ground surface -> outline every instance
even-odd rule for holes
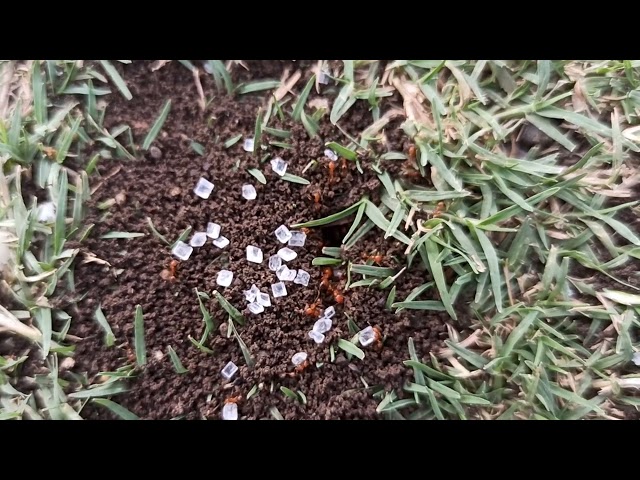
[[[231,75],[201,71],[196,82],[189,62],[111,64],[100,62],[48,61],[39,75],[24,67],[26,83],[13,82],[10,91],[34,109],[13,117],[0,130],[0,154],[6,175],[0,185],[2,246],[18,244],[18,268],[3,270],[0,319],[0,418],[66,418],[219,419],[224,402],[236,396],[240,419],[638,418],[640,378],[635,360],[640,312],[640,210],[639,139],[633,134],[640,109],[640,62],[399,62],[327,62],[336,79],[302,93],[317,63],[282,61],[226,63]],[[278,280],[266,263],[281,246],[274,230],[332,216],[363,200],[358,229],[351,229],[356,210],[338,220],[309,227],[306,243],[288,265],[311,274],[308,287],[286,281],[287,297],[273,298],[271,285]],[[186,242],[210,222],[218,223],[231,244],[220,250],[210,240],[178,265],[174,282],[165,275],[173,259],[170,246],[187,230]],[[340,349],[367,325],[379,328],[384,338],[381,348],[362,347],[363,360]],[[321,345],[307,337],[316,319],[306,311],[309,306],[336,307],[332,328]],[[28,220],[32,202],[59,201],[68,194],[68,210],[52,222]],[[256,316],[248,310],[243,292],[253,284],[271,296],[272,305]],[[358,161],[330,162],[324,153],[328,141],[357,150]],[[266,113],[260,153],[245,152],[242,139],[255,136],[257,118]],[[288,162],[287,172],[307,180],[303,185],[274,174],[269,161],[278,155]],[[83,106],[60,125],[50,126],[69,98]],[[197,198],[192,189],[202,176],[216,185],[210,199]],[[168,99],[171,109],[152,142],[141,148]],[[309,367],[296,373],[290,358],[300,350],[309,354]],[[247,261],[246,246],[260,246],[265,257],[261,266]],[[327,291],[318,258],[335,259]],[[221,268],[235,272],[232,285],[224,289],[215,283]],[[234,321],[213,293],[217,291],[244,316]],[[231,360],[240,368],[231,381],[222,379],[221,370]],[[242,184],[254,184],[258,198],[248,201],[240,195]],[[230,84],[257,87],[254,93],[226,94]],[[11,188],[21,191],[24,205],[8,202]],[[289,93],[281,85],[298,71],[301,75]],[[283,101],[281,116],[270,102],[275,91]],[[293,106],[302,96],[304,108],[298,120]],[[0,82],[0,114],[7,111]],[[135,327],[136,314],[142,313],[142,330]],[[331,121],[341,103],[349,107]],[[571,173],[585,179],[566,184]],[[263,172],[265,184],[248,170]],[[102,238],[121,231],[126,238]],[[25,168],[17,177],[14,160]],[[411,151],[421,141],[418,157]]]

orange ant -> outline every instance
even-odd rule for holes
[[[379,327],[375,326],[373,328],[375,338],[374,342],[375,342],[374,348],[377,350],[381,350],[383,345],[382,343],[383,339],[382,333]]]
[[[312,231],[308,228],[305,227],[301,228],[301,230],[304,234],[308,236],[311,232]]]
[[[334,173],[336,166],[336,162],[334,161],[330,161],[328,166],[330,182],[333,182],[334,180]]]
[[[165,269],[161,271],[161,277],[165,280],[167,280],[173,282],[176,280],[176,275],[179,262],[175,259],[170,262],[169,267],[168,269]]]
[[[438,202],[434,211],[432,215],[432,218],[439,218],[446,210],[446,206],[445,202],[441,201],[439,202]]]
[[[382,265],[381,264],[384,259],[384,256],[378,253],[377,253],[373,255],[367,255],[366,253],[362,253],[364,254],[362,255],[365,260],[371,260],[378,265]]]
[[[307,358],[303,363],[295,367],[294,371],[287,374],[291,377],[294,377],[296,374],[301,373],[307,368],[310,366],[310,362]]]
[[[320,316],[321,312],[319,307],[320,303],[319,299],[317,299],[313,304],[309,305],[305,308],[305,314],[312,317],[316,317],[316,318]]]
[[[57,156],[57,152],[55,148],[48,146],[43,146],[42,149],[43,153],[50,159],[52,159]]]
[[[416,151],[416,147],[415,145],[411,145],[408,150],[408,155],[410,160],[415,161],[417,152]]]
[[[341,166],[342,170],[347,170],[348,168],[348,164],[346,158],[342,158],[341,161]]]
[[[328,291],[332,291],[332,287],[330,281],[333,275],[333,271],[331,267],[325,267],[323,270],[322,278],[321,283],[321,287],[322,287]]]
[[[242,395],[238,395],[234,397],[230,397],[225,400],[225,403],[229,404],[230,403],[238,404],[242,399]]]
[[[336,287],[332,292],[333,292],[334,299],[338,305],[344,303],[344,297]]]

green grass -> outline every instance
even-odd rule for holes
[[[639,175],[628,160],[639,151],[640,61],[424,61],[400,60],[383,67],[378,61],[343,61],[327,113],[308,101],[316,80],[314,76],[258,114],[254,130],[256,154],[270,146],[289,148],[290,131],[267,126],[271,117],[300,122],[311,138],[318,134],[320,122],[330,121],[345,133],[345,142],[323,139],[323,143],[362,171],[372,167],[383,185],[379,203],[365,197],[344,210],[324,218],[308,219],[291,228],[323,226],[346,218],[353,222],[342,242],[347,253],[368,234],[400,242],[406,250],[395,269],[342,260],[340,251],[327,250],[313,265],[347,264],[349,288],[377,288],[386,300],[386,309],[445,312],[450,318],[449,340],[442,351],[422,352],[410,340],[403,365],[414,373],[404,392],[385,392],[373,385],[379,412],[387,418],[428,419],[560,419],[611,418],[620,405],[638,406],[636,375],[625,373],[638,346],[640,294],[637,284],[616,274],[615,269],[639,258],[640,234],[621,217],[621,208],[640,210],[625,185]],[[64,339],[73,315],[45,301],[61,288],[74,289],[73,265],[80,250],[68,247],[89,233],[83,219],[95,166],[111,157],[131,161],[137,157],[130,127],[122,125],[106,130],[101,99],[115,93],[129,100],[133,97],[115,61],[65,61],[27,62],[31,105],[9,102],[5,117],[0,119],[0,238],[13,261],[3,281],[17,308],[0,307],[0,329],[25,338],[43,351],[48,374],[37,375],[38,394],[26,395],[12,387],[23,359],[0,357],[0,419],[78,419],[88,401],[127,420],[138,417],[108,398],[126,391],[131,369],[111,373],[101,385],[84,379],[73,393],[63,394],[58,362],[73,354],[73,344]],[[413,167],[426,181],[388,173],[390,165],[411,161],[405,153],[375,148],[389,119],[383,107],[394,91],[403,98],[403,131],[418,151]],[[211,60],[207,65],[220,95],[270,94],[280,82],[267,79],[235,86],[223,61]],[[37,204],[26,204],[20,194],[25,173],[58,205],[55,221],[45,224],[37,221]],[[511,155],[511,140],[525,123],[534,126],[550,137],[550,143],[523,156]],[[340,124],[356,102],[368,104],[372,123],[353,137]],[[233,334],[248,364],[254,362],[233,322],[242,325],[245,317],[217,291],[212,300],[228,313]],[[402,296],[394,284],[406,271],[417,267],[425,270],[424,283]],[[132,317],[137,364],[143,369],[146,359],[142,309]],[[171,100],[167,100],[144,139],[141,150],[149,150],[171,112]],[[196,292],[204,322],[204,336],[192,344],[207,353],[206,336],[215,327],[201,292]],[[101,147],[82,171],[72,171],[67,163],[91,143]],[[604,289],[574,273],[578,265],[611,279],[612,286]],[[115,337],[100,306],[94,314],[108,348],[115,347]],[[352,338],[343,338],[335,346],[363,362],[368,360]],[[472,291],[471,324],[461,327],[462,294]],[[132,242],[147,233],[111,232],[102,237],[111,242]],[[303,392],[279,389],[290,399],[307,403]],[[170,242],[147,219],[150,232],[169,247]],[[176,371],[185,370],[172,347],[167,347]],[[307,185],[308,180],[287,173],[282,180]],[[607,199],[616,195],[624,205],[607,208]],[[232,148],[243,135],[224,140],[224,148]],[[267,180],[258,169],[248,172],[263,184]],[[568,151],[574,156],[570,167],[561,163]],[[0,62],[0,77],[13,63]],[[38,235],[46,238],[39,249],[34,242]],[[53,319],[67,319],[60,331]],[[193,143],[195,153],[204,154],[200,144]],[[433,216],[440,201],[447,208]],[[438,300],[425,298],[436,291]],[[274,407],[272,417],[283,418]]]

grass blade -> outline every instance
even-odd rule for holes
[[[269,90],[276,88],[280,85],[280,81],[274,80],[261,80],[237,86],[236,93],[241,94],[246,94],[260,91]]]
[[[300,121],[301,116],[309,94],[312,88],[315,83],[315,73],[309,80],[302,91],[300,95],[292,113],[292,117],[294,121]]]
[[[95,398],[90,401],[93,403],[104,407],[108,409],[119,417],[124,420],[140,420],[139,417],[120,405],[108,399]]]
[[[441,301],[445,308],[445,309],[452,319],[457,320],[457,317],[452,305],[445,278],[441,262],[437,260],[440,254],[438,244],[430,238],[423,244],[426,251],[430,272],[437,287],[439,292]]]
[[[332,150],[340,157],[350,160],[354,161],[357,159],[357,155],[355,151],[346,148],[335,142],[328,142],[324,145],[328,148]]]
[[[349,341],[342,339],[338,339],[337,346],[344,351],[352,355],[353,355],[361,360],[363,360],[365,356],[365,353],[353,343]]]
[[[213,293],[219,303],[224,310],[230,315],[233,320],[237,322],[241,325],[244,325],[245,321],[244,317],[239,310],[226,300],[222,294],[216,290],[214,290]]]
[[[115,342],[115,336],[112,331],[108,322],[101,308],[101,305],[99,305],[95,312],[94,317],[105,334],[104,341],[107,347],[112,347]]]
[[[135,347],[136,361],[139,366],[145,365],[147,360],[147,356],[145,340],[144,325],[143,313],[141,305],[139,303],[136,307],[134,322],[134,343]]]
[[[334,102],[330,115],[330,122],[335,125],[339,120],[349,109],[355,102],[357,100],[353,96],[354,86],[354,82],[348,82],[341,90]]]
[[[155,139],[159,133],[167,118],[171,108],[171,99],[168,99],[165,103],[158,117],[152,126],[144,140],[142,147],[143,150],[148,150]]]
[[[502,312],[503,306],[503,294],[501,284],[501,278],[498,258],[495,250],[491,242],[483,231],[476,229],[472,223],[467,222],[470,228],[476,236],[485,254],[489,269],[489,273],[493,291],[494,299],[498,312]]]
[[[125,98],[128,100],[132,100],[132,95],[126,84],[124,80],[118,72],[116,68],[107,60],[100,60],[100,62],[105,71]]]
[[[129,232],[113,231],[103,235],[99,238],[104,239],[128,239],[141,237],[146,235],[143,233],[133,232]]]
[[[266,179],[264,175],[260,170],[255,168],[250,168],[252,169],[248,169],[248,173],[250,174],[257,179],[260,183],[265,184],[267,183]]]
[[[262,125],[263,121],[264,113],[261,108],[259,108],[255,123],[254,138],[254,147],[253,152],[255,155],[259,155],[261,150],[262,132]]]
[[[310,184],[309,180],[289,173],[285,173],[281,178],[286,181],[303,185],[308,185]]]
[[[175,370],[177,374],[183,374],[188,372],[188,370],[184,367],[177,354],[171,345],[168,348],[168,353],[173,364]]]

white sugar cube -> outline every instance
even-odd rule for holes
[[[206,234],[209,238],[216,239],[220,236],[221,228],[222,227],[218,224],[213,222],[209,222],[207,226],[207,229]]]
[[[190,245],[193,247],[200,247],[204,245],[206,243],[207,237],[206,233],[202,232],[198,232],[193,235],[193,236],[190,241]]]
[[[338,159],[338,158],[337,154],[330,149],[325,149],[324,154],[329,160],[333,161],[337,161]]]
[[[270,270],[275,271],[282,265],[282,259],[277,255],[271,255],[269,259],[269,263],[268,265]]]
[[[276,298],[283,297],[287,295],[286,285],[282,282],[278,282],[274,284],[272,284],[272,290],[274,298]]]
[[[185,262],[191,255],[193,251],[193,247],[192,247],[181,241],[178,241],[172,250],[172,254]]]
[[[324,312],[323,317],[328,318],[332,318],[335,314],[335,309],[333,306],[329,306],[331,307],[326,308]]]
[[[326,85],[329,83],[329,77],[326,72],[322,71],[321,71],[318,76],[318,83]],[[206,64],[207,66],[210,64]]]
[[[286,172],[288,164],[282,158],[278,157],[275,158],[270,161],[272,169],[278,176],[283,176]]]
[[[56,213],[57,209],[56,205],[52,202],[45,202],[38,206],[37,215],[37,220],[42,223],[53,223],[56,219]]]
[[[217,284],[224,287],[227,287],[231,285],[233,278],[233,272],[232,272],[228,270],[222,270],[218,273],[217,278]]]
[[[285,225],[281,225],[274,232],[278,240],[282,243],[287,243],[290,238],[291,238],[291,234],[289,230]]]
[[[247,259],[249,262],[261,264],[263,260],[263,253],[261,249],[257,247],[250,245],[246,247],[246,251]]]
[[[300,231],[292,231],[291,233],[291,237],[288,242],[288,246],[295,247],[303,247],[306,241],[306,235],[304,232]]]
[[[287,247],[285,247],[277,251],[278,256],[279,256],[285,261],[290,261],[296,258],[297,257],[297,253],[291,249]]]
[[[253,200],[257,197],[257,193],[255,188],[252,184],[247,184],[242,186],[242,195],[245,199],[249,200]]]
[[[637,366],[640,366],[640,352],[635,352],[632,358],[633,363]]]
[[[223,420],[237,420],[238,418],[238,411],[237,404],[235,403],[225,403],[222,410],[222,416]]]
[[[296,366],[298,366],[302,364],[306,361],[308,356],[306,352],[298,352],[292,356],[292,363]]]
[[[360,333],[359,331],[359,342],[361,346],[365,347],[371,344],[375,341],[375,333],[372,327],[370,326],[361,331]]]
[[[215,246],[222,249],[228,245],[229,245],[230,241],[224,236],[220,236],[212,242]]]
[[[314,330],[310,330],[312,331],[309,331],[308,335],[316,344],[320,344],[324,341],[325,337],[325,335]]]
[[[194,193],[198,196],[204,199],[208,199],[213,191],[214,187],[213,183],[212,183],[204,178],[200,178],[194,189]]]
[[[252,313],[257,314],[264,312],[264,307],[260,304],[256,302],[253,302],[248,305],[248,308]]]
[[[230,379],[235,375],[238,370],[238,367],[234,363],[230,361],[223,369],[221,373],[222,373],[222,376],[226,379]]]
[[[308,286],[310,278],[310,275],[305,271],[301,269],[298,269],[297,274],[294,280],[293,279],[294,283],[299,284],[304,286]]]
[[[332,321],[329,319],[325,318],[321,318],[315,322],[313,329],[315,331],[323,334],[327,332],[331,329],[332,325]]]
[[[244,291],[244,293],[245,297],[248,302],[253,302],[257,297],[257,296],[260,292],[260,291],[255,284],[252,284],[251,288],[248,290]]]
[[[261,292],[257,295],[256,302],[264,307],[268,307],[271,306],[270,296],[266,293]]]
[[[243,143],[243,149],[248,152],[253,152],[254,150],[254,139],[252,138],[246,138]]]

